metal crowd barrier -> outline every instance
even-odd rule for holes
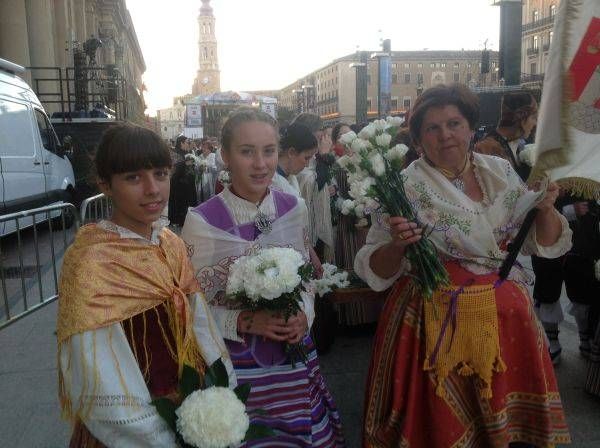
[[[100,220],[109,218],[112,212],[112,201],[102,193],[88,198],[83,201],[80,208],[80,219],[82,224],[86,224],[92,222],[96,222]]]
[[[75,206],[69,203],[62,203],[0,216],[0,279],[2,287],[2,303],[0,311],[0,330],[53,301],[58,297],[58,274],[64,253],[72,241],[80,224],[80,217]]]

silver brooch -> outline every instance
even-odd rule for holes
[[[272,231],[272,220],[264,213],[259,209],[255,218],[255,227],[262,233],[267,234]]]

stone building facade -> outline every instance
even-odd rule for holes
[[[215,31],[215,24],[216,20],[214,16],[212,7],[210,5],[210,0],[203,0],[198,19],[199,31],[199,68],[192,89],[192,96],[203,95],[208,95],[213,93],[220,92],[220,74],[218,62],[217,45],[217,41]]]
[[[541,81],[545,72],[548,58],[550,45],[553,39],[553,28],[555,15],[560,4],[560,0],[524,0],[522,10],[522,50],[521,61],[522,83],[526,84]]]
[[[0,57],[26,67],[50,67],[64,70],[74,65],[74,53],[77,48],[82,48],[85,42],[95,38],[102,42],[96,53],[95,65],[118,70],[120,76],[125,82],[128,113],[126,119],[144,124],[144,105],[142,76],[146,69],[145,63],[132,21],[124,0],[0,0]],[[32,69],[27,74],[27,80],[36,86],[34,80],[38,78],[56,77],[56,70],[48,70]],[[40,95],[42,101],[50,112],[57,109],[56,103],[48,103],[50,96]],[[59,91],[58,83],[47,82],[40,90],[49,91]]]
[[[391,104],[392,114],[404,113],[411,108],[417,96],[422,90],[440,83],[459,82],[476,87],[487,86],[497,86],[499,82],[497,74],[498,62],[498,52],[491,52],[489,73],[481,75],[481,51],[464,51],[392,51],[391,56]],[[352,123],[356,118],[356,69],[352,66],[359,62],[361,57],[360,53],[354,53],[335,60],[325,66],[306,75],[280,90],[278,95],[279,107],[288,109],[298,113],[302,111],[317,113],[326,121],[342,121]],[[368,117],[373,118],[377,116],[378,67],[377,60],[368,57],[367,70],[367,101]]]
[[[183,133],[185,124],[185,118],[186,108],[184,102],[185,101],[184,97],[177,97],[173,99],[173,104],[170,108],[157,109],[157,119],[160,130],[160,135],[167,140],[174,140],[179,135]]]

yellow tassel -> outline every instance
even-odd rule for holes
[[[503,360],[499,357],[496,360],[494,368],[495,373],[496,372],[505,372],[507,369],[507,367]]]
[[[480,390],[480,396],[483,398],[487,399],[491,399],[493,395],[492,394],[492,390],[490,386],[488,384],[486,387]]]
[[[447,393],[443,385],[443,381],[439,379],[438,378],[436,389],[436,395],[443,399],[447,398]]]
[[[475,372],[467,363],[463,363],[461,367],[459,368],[458,373],[459,375],[464,376],[469,376],[474,374]]]

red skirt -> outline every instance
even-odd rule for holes
[[[475,376],[461,376],[455,370],[443,381],[448,395],[443,399],[436,395],[436,383],[432,372],[424,371],[425,349],[423,300],[406,279],[397,283],[386,301],[377,330],[367,387],[363,441],[363,447],[394,447],[427,448],[463,447],[506,448],[510,442],[525,442],[541,448],[571,442],[543,330],[536,319],[527,290],[508,280],[496,289],[496,305],[498,316],[500,351],[507,368],[504,372],[494,373],[492,381],[492,398],[481,398]],[[497,279],[496,275],[475,275],[450,262],[447,266],[452,284],[462,285],[472,278],[475,285],[493,284]]]

